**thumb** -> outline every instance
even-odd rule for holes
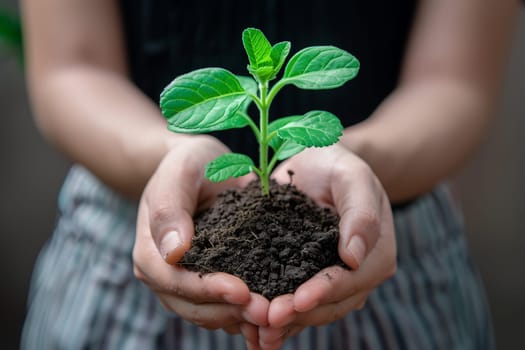
[[[339,254],[342,260],[353,269],[358,269],[364,261],[368,253],[378,240],[380,227],[377,221],[370,216],[364,215],[360,213],[351,213],[341,220],[340,225]]]
[[[173,265],[179,261],[190,247],[194,233],[193,214],[195,210],[197,198],[199,190],[196,184],[190,184],[190,181],[179,181],[178,176],[169,177],[159,176],[153,182],[151,187],[146,190],[147,196],[148,219],[151,235],[160,254],[165,261]]]
[[[191,248],[191,243],[194,232],[192,217],[186,211],[176,208],[163,208],[150,211],[150,227],[153,239],[163,259],[169,264],[174,265],[179,262],[187,250]]]
[[[381,192],[376,186],[371,186],[371,181],[360,181],[356,184],[347,186],[348,191],[340,191],[335,194],[336,200],[336,208],[340,215],[340,221],[339,225],[340,233],[339,246],[338,248],[341,259],[349,266],[353,269],[357,269],[362,265],[368,254],[375,246],[380,236],[382,227],[382,223],[381,219],[384,214],[384,199]]]

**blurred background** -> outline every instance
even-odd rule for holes
[[[469,242],[486,287],[493,316],[499,349],[517,349],[523,343],[522,334],[525,323],[525,274],[522,269],[525,264],[525,170],[525,96],[525,9],[522,9],[519,26],[509,64],[502,103],[494,130],[478,153],[454,179],[454,186],[464,206]],[[24,315],[30,277],[33,265],[40,249],[49,236],[54,226],[57,193],[69,166],[68,162],[41,138],[33,123],[28,103],[21,63],[16,56],[7,53],[0,48],[0,166],[0,266],[1,270],[0,309],[0,349],[17,349]],[[0,0],[0,8],[17,14],[17,1]]]

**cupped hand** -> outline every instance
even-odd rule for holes
[[[257,326],[267,326],[268,300],[261,296],[250,292],[246,284],[237,277],[224,273],[214,273],[199,275],[176,264],[190,247],[194,231],[194,224],[192,218],[196,211],[210,204],[218,193],[228,187],[244,185],[250,178],[233,179],[219,184],[211,183],[204,178],[204,170],[207,163],[228,150],[224,145],[214,138],[207,136],[190,136],[181,141],[167,153],[146,186],[140,201],[138,213],[136,237],[133,253],[135,275],[155,292],[166,309],[195,324],[210,329],[223,329],[230,333],[243,333],[250,348],[257,349],[258,338]]]
[[[342,318],[349,312],[362,308],[370,292],[386,279],[393,275],[396,269],[396,246],[392,213],[390,203],[382,186],[368,165],[340,144],[324,148],[308,149],[285,161],[275,171],[273,176],[278,182],[285,183],[290,181],[289,169],[293,171],[292,181],[296,186],[321,205],[334,208],[340,217],[340,235],[338,249],[340,257],[351,269],[345,269],[335,266],[324,269],[300,286],[294,293],[280,296],[271,301],[268,316],[269,326],[259,328],[259,341],[263,349],[278,349],[287,336],[295,335],[308,326],[324,325]]]

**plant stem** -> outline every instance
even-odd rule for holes
[[[268,143],[267,136],[268,132],[269,106],[267,99],[268,87],[268,82],[259,82],[260,99],[261,103],[259,107],[260,117],[259,128],[260,126],[259,158],[260,162],[259,167],[262,192],[263,195],[269,195],[269,183],[268,160]]]

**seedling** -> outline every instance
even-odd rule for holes
[[[278,161],[286,159],[309,147],[322,147],[331,145],[337,142],[342,134],[343,128],[338,118],[330,112],[318,110],[310,111],[303,115],[286,116],[269,122],[269,111],[274,98],[283,87],[290,84],[302,89],[313,90],[331,89],[339,87],[356,76],[359,69],[359,61],[348,52],[333,46],[314,46],[305,48],[295,54],[287,63],[282,78],[270,87],[269,82],[275,79],[283,66],[290,52],[291,44],[285,40],[272,46],[260,29],[248,28],[242,32],[242,39],[249,61],[247,69],[253,78],[246,76],[237,76],[224,68],[205,68],[196,70],[175,78],[161,93],[160,104],[162,113],[167,120],[169,130],[180,133],[196,134],[243,127],[247,126],[251,128],[259,144],[259,163],[258,167],[249,156],[236,153],[225,154],[208,163],[205,170],[205,175],[210,181],[219,182],[229,178],[243,176],[253,171],[259,176],[263,194],[269,195],[269,175]],[[248,114],[248,107],[253,101],[259,112],[259,121],[258,126]],[[269,148],[274,151],[269,158]]]

